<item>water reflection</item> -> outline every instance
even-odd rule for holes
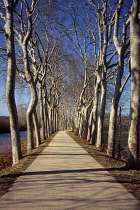
[[[10,133],[2,133],[4,134],[0,134],[0,153],[5,152],[7,152],[11,147],[11,138]],[[25,140],[27,137],[27,131],[23,131],[21,132],[20,133],[20,137],[21,141]]]

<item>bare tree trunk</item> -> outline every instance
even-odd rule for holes
[[[44,111],[44,106],[43,102],[44,100],[43,95],[42,82],[39,84],[39,94],[40,108],[40,113],[41,127],[41,138],[42,140],[45,139],[45,126]]]
[[[49,119],[48,108],[46,104],[45,106],[45,134],[46,138],[50,136],[50,126]]]
[[[52,107],[50,111],[50,125],[51,123],[50,130],[51,134],[55,133],[54,132],[54,108]]]
[[[60,130],[59,129],[59,123],[58,125],[59,119],[59,110],[60,109],[56,108],[56,131]]]
[[[84,139],[87,139],[88,129],[88,125],[89,113],[89,109],[91,106],[91,104],[88,104],[90,105],[86,107],[84,111],[85,115],[85,118],[83,124],[84,122],[84,126],[82,127],[84,127],[83,134],[82,135]]]
[[[80,137],[82,137],[86,139],[87,137],[88,122],[88,116],[89,118],[88,113],[89,105],[90,107],[91,105],[90,103],[88,106],[84,106],[82,107],[80,120],[79,133]]]
[[[98,119],[97,135],[97,139],[96,146],[100,148],[101,146],[102,148],[103,140],[103,129],[104,117],[105,113],[106,99],[106,80],[104,77],[104,80],[100,83],[102,84],[101,89],[101,96],[100,109]]]
[[[36,111],[36,108],[33,114],[33,119],[35,131],[36,147],[38,147],[39,146],[41,142],[40,133],[39,127],[38,118]]]
[[[58,130],[58,108],[56,108],[56,133]]]
[[[27,1],[24,1],[25,8],[27,21],[27,25],[23,22],[20,20],[22,26],[25,25],[27,26],[23,28],[26,30],[26,34],[24,30],[23,31],[22,29],[20,33],[15,27],[15,31],[18,37],[17,36],[17,40],[22,49],[23,53],[23,61],[24,65],[25,75],[26,82],[30,84],[30,88],[31,96],[30,103],[28,107],[26,115],[27,123],[27,152],[28,154],[33,147],[34,147],[33,132],[33,114],[37,105],[38,98],[37,95],[36,85],[38,73],[33,63],[30,58],[32,58],[34,61],[34,56],[29,58],[29,44],[31,44],[31,40],[33,27],[32,16],[34,13],[36,5],[38,1],[32,1],[28,3],[32,6],[31,7],[29,6]],[[35,74],[34,75],[30,68],[30,64],[32,64],[33,68]],[[20,18],[22,19],[22,13]]]
[[[118,105],[118,101],[116,104],[115,101],[116,100],[114,97],[112,104],[110,114],[109,126],[108,137],[108,147],[107,154],[112,157],[114,157],[115,153],[115,148],[116,132],[116,123],[117,115]]]
[[[13,164],[15,164],[18,162],[22,155],[21,154],[21,149],[20,140],[19,129],[17,112],[15,100],[15,87],[16,67],[15,48],[14,42],[13,19],[13,12],[15,8],[18,1],[13,2],[6,0],[4,0],[5,7],[6,11],[6,25],[5,23],[6,37],[7,52],[8,60],[7,73],[6,92],[6,99],[9,113],[10,121],[11,138],[12,146],[12,154]]]
[[[53,131],[55,134],[56,130],[56,126],[55,128],[56,122],[56,110],[57,109],[53,108]]]
[[[82,137],[83,125],[83,106],[82,109],[79,115],[80,115],[79,120],[79,127],[78,125],[79,129],[79,136]]]
[[[75,112],[73,119],[73,131],[75,135],[78,135],[79,131],[78,126],[78,120],[79,120],[78,116],[78,112],[76,109]],[[63,118],[64,118],[64,117],[63,116]]]
[[[125,50],[127,49],[126,44],[126,32],[129,22],[130,21],[126,21],[126,23],[124,23],[122,29],[123,29],[122,34],[122,39],[120,43],[118,32],[119,30],[119,19],[123,3],[123,0],[119,0],[118,3],[116,10],[115,16],[114,31],[113,38],[117,53],[118,53],[118,67],[117,76],[116,80],[115,89],[112,101],[110,119],[109,123],[108,142],[108,147],[107,154],[112,157],[116,156],[115,155],[115,151],[116,135],[116,128],[117,116],[119,101],[124,88],[126,83],[128,80],[130,76],[130,72],[123,83],[122,85],[122,79],[124,72],[124,64]]]
[[[140,1],[138,0],[133,0],[132,11],[131,9],[130,18],[130,45],[131,65],[132,80],[131,85],[131,106],[130,115],[131,117],[129,134],[128,141],[128,158],[127,163],[129,167],[130,168],[134,168],[138,167],[139,158],[139,154],[140,134]]]
[[[45,91],[44,107],[44,109],[45,115],[44,113],[45,117],[45,133],[46,137],[49,137],[50,135],[50,124],[49,113],[47,99],[47,95]]]
[[[98,75],[97,78],[96,84],[94,90],[94,97],[93,106],[90,114],[88,126],[88,130],[87,141],[90,141],[90,144],[94,144],[95,143],[97,124],[97,117],[98,101],[98,96],[99,90],[100,78]]]
[[[33,127],[33,114],[35,110],[37,103],[37,96],[36,87],[33,81],[32,82],[30,85],[31,98],[30,103],[28,107],[26,115],[27,123],[27,152],[28,154],[31,150],[32,149],[34,148],[34,142]]]
[[[116,135],[116,131],[117,115],[119,102],[123,89],[121,90],[122,85],[121,82],[123,74],[124,68],[124,60],[123,56],[124,52],[122,52],[122,54],[119,54],[118,65],[119,65],[118,70],[116,82],[114,95],[112,101],[110,116],[109,124],[108,141],[108,147],[107,154],[112,157],[116,156],[115,155],[115,151]]]
[[[109,31],[108,27],[109,27],[107,22],[108,17],[107,12],[108,1],[102,1],[102,7],[103,9],[100,17],[100,13],[98,9],[98,25],[100,36],[100,52],[99,54],[100,58],[99,62],[99,66],[101,66],[101,95],[99,112],[98,117],[97,134],[97,139],[96,146],[100,148],[101,147],[103,146],[103,133],[104,119],[106,103],[106,82],[107,64],[107,49],[109,42]],[[100,21],[100,19],[102,16],[102,21]],[[102,43],[103,41],[103,45]]]

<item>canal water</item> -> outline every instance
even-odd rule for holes
[[[0,134],[0,153],[7,152],[10,148],[11,150],[11,138],[10,133],[2,133],[4,134]],[[20,140],[22,141],[26,139],[27,139],[27,131],[23,131],[21,132],[20,133]]]

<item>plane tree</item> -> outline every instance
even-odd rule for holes
[[[16,39],[21,49],[22,53],[22,57],[24,72],[22,70],[20,73],[26,82],[29,84],[31,97],[29,105],[27,111],[26,115],[27,123],[27,153],[29,153],[34,147],[34,138],[33,119],[34,119],[37,136],[39,142],[40,142],[39,131],[37,127],[37,116],[35,110],[38,100],[37,90],[36,87],[38,75],[40,67],[36,65],[36,61],[34,57],[34,51],[32,43],[33,26],[36,20],[35,10],[37,5],[38,1],[34,1],[28,2],[26,0],[21,2],[20,6],[19,11],[16,12],[18,22],[17,20],[16,24],[17,23],[14,29],[16,35]],[[29,64],[31,63],[32,65]]]
[[[93,92],[91,87],[92,85],[91,79],[92,80],[94,76],[94,56],[92,52],[94,47],[93,44],[93,38],[91,34],[93,31],[92,27],[92,23],[90,20],[89,15],[85,16],[85,12],[86,12],[85,8],[84,8],[81,3],[82,9],[76,5],[71,3],[69,12],[68,13],[71,19],[71,24],[67,26],[65,26],[65,31],[66,35],[68,38],[68,42],[72,44],[70,48],[73,52],[79,61],[80,67],[79,72],[79,80],[81,80],[81,84],[78,89],[79,89],[77,93],[78,95],[76,99],[75,97],[75,105],[74,124],[75,130],[80,136],[84,136],[86,139],[87,133],[89,116],[90,112],[90,108],[93,101],[92,98]],[[82,76],[80,76],[81,74],[82,71]]]
[[[18,2],[18,0],[12,1],[12,2],[9,0],[4,0],[4,8],[5,14],[1,13],[1,17],[5,20],[5,35],[7,54],[7,72],[6,91],[6,99],[9,113],[10,121],[11,138],[12,146],[12,156],[13,164],[15,164],[18,162],[22,155],[21,154],[21,148],[20,141],[19,128],[17,111],[15,99],[15,88],[16,68],[16,58],[15,51],[14,32],[14,10],[16,9]]]
[[[133,0],[133,3],[130,12],[129,16],[130,24],[130,53],[131,73],[132,77],[131,84],[131,98],[130,119],[130,127],[128,141],[128,156],[127,163],[130,169],[131,168],[138,168],[139,162],[139,157],[140,133],[140,1],[138,0]]]
[[[90,0],[88,0],[89,5],[87,5],[88,10],[92,10],[92,13],[94,13],[95,19],[94,17],[97,26],[96,29],[96,34],[94,35],[94,39],[95,47],[94,52],[96,60],[95,62],[96,64],[95,70],[96,74],[96,78],[94,88],[94,101],[92,109],[90,116],[90,119],[88,132],[88,136],[87,140],[90,141],[90,144],[96,144],[97,147],[102,147],[103,143],[103,134],[104,128],[103,130],[105,112],[106,106],[107,83],[111,78],[113,73],[113,69],[112,69],[116,64],[117,63],[112,64],[112,61],[116,53],[112,47],[112,39],[111,35],[112,21],[112,12],[109,7],[110,2],[108,0],[102,1],[97,1],[97,2]]]
[[[115,155],[115,148],[116,130],[117,116],[119,101],[125,86],[127,82],[130,77],[131,73],[130,74],[130,70],[128,67],[128,72],[124,80],[124,71],[126,64],[125,66],[125,58],[128,63],[128,59],[126,59],[129,55],[129,49],[128,49],[130,44],[128,36],[129,20],[126,13],[126,15],[123,14],[124,18],[123,22],[122,19],[121,15],[122,17],[123,4],[123,0],[120,0],[117,5],[116,8],[114,15],[113,14],[114,20],[113,18],[114,23],[113,28],[114,26],[113,33],[113,40],[116,50],[117,54],[116,59],[117,57],[117,65],[116,80],[114,90],[114,94],[112,99],[112,103],[111,107],[109,124],[108,139],[108,152],[107,150],[108,155],[114,157]],[[120,25],[120,17],[123,24],[123,25],[121,28]],[[120,33],[121,29],[122,31],[120,35]],[[121,40],[120,38],[121,35]]]

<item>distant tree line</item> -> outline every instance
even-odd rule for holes
[[[9,117],[5,116],[0,116],[0,133],[10,133],[10,122]],[[27,129],[26,124],[27,123],[19,120],[19,130],[22,131]]]

